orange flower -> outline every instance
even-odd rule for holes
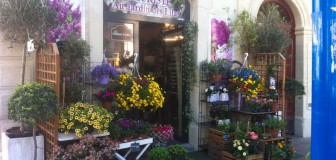
[[[293,147],[289,150],[293,153],[295,152],[295,148]]]

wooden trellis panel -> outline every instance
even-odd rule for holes
[[[276,90],[277,88],[279,94],[278,103],[282,110],[282,119],[285,119],[285,88],[286,68],[286,60],[282,54],[280,53],[260,53],[256,54],[253,60],[254,64],[253,63],[253,67],[261,76],[261,77],[265,79],[265,81],[269,81],[266,79],[267,75],[267,67],[270,65],[275,64],[276,70],[275,74],[276,82]],[[281,88],[280,87],[280,80],[283,84]]]
[[[53,86],[57,96],[57,100],[60,105],[60,58],[57,46],[55,43],[50,43],[52,44],[48,44],[48,47],[39,49],[36,54],[36,81],[40,83],[47,84]],[[45,151],[46,155],[50,155],[48,154],[52,152],[53,147],[58,144],[58,123],[59,123],[58,119],[59,119],[58,115],[48,119],[47,122],[38,124],[39,131],[44,135],[45,143]]]

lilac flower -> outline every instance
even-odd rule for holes
[[[48,35],[48,41],[51,42],[56,42],[57,38],[63,40],[73,33],[78,37],[80,37],[80,31],[81,33],[80,25],[81,17],[80,6],[76,7],[76,9],[72,10],[73,4],[68,0],[65,1],[61,0],[49,0],[48,7],[52,10],[57,14],[57,20],[56,18],[57,27],[52,30],[48,33],[53,35]]]
[[[105,75],[109,75],[111,74],[116,80],[118,77],[118,73],[116,69],[109,64],[107,63],[103,63],[103,64],[95,66],[91,73],[92,78],[95,79],[99,79],[103,77]]]

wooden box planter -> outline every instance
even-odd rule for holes
[[[2,156],[3,160],[28,160],[33,159],[34,155],[34,141],[33,137],[14,138],[10,138],[3,132],[2,134],[1,132],[2,146]],[[37,145],[37,160],[44,160],[44,142],[43,135],[38,135],[37,137],[36,135]]]
[[[243,160],[242,158],[234,157],[235,156],[231,155],[233,154],[226,151],[222,151],[221,154],[221,160]],[[248,155],[246,160],[264,160],[264,152],[260,152],[260,153],[252,155]]]
[[[208,142],[208,154],[211,158],[216,159],[221,159],[221,151],[227,151],[231,150],[232,146],[232,139],[234,134],[233,133],[229,133],[230,138],[229,140],[225,140],[223,139],[224,133],[220,131],[213,129],[209,129]]]

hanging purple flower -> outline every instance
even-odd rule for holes
[[[229,42],[230,34],[231,36],[231,31],[229,27],[226,23],[226,22],[222,20],[220,21],[216,20],[218,19],[213,18],[211,21],[211,30],[212,40],[217,42],[217,44],[221,46],[228,43]]]

